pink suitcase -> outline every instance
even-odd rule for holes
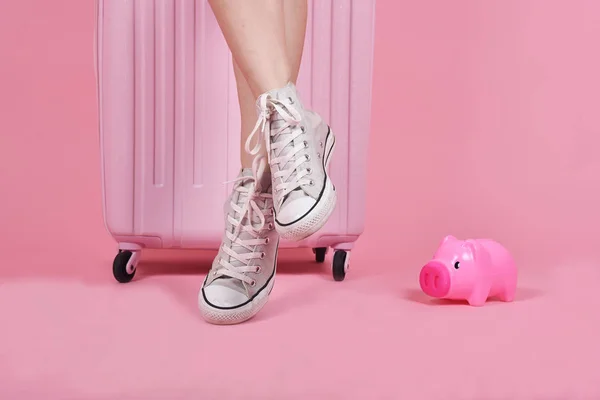
[[[114,276],[121,282],[132,280],[141,249],[174,248],[218,249],[225,220],[221,209],[232,186],[223,184],[236,176],[239,170],[240,120],[230,53],[207,2],[203,0],[97,0],[96,64],[97,69],[102,160],[103,208],[106,227],[120,246],[113,265]],[[370,118],[372,62],[375,0],[309,0],[309,15],[305,51],[298,84],[304,102],[324,117],[337,134],[336,152],[331,167],[331,175],[338,192],[337,206],[327,225],[316,235],[300,243],[282,242],[282,247],[312,247],[318,261],[323,262],[328,247],[335,249],[332,265],[335,280],[343,280],[348,266],[349,252],[364,229],[366,161]]]

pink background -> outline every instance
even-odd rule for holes
[[[318,269],[306,250],[285,253],[270,305],[253,321],[240,327],[222,329],[204,324],[196,311],[196,292],[213,253],[149,254],[136,282],[126,286],[114,284],[110,269],[115,246],[102,224],[100,176],[93,56],[94,4],[89,0],[22,0],[0,2],[0,176],[3,187],[0,214],[0,398],[156,399],[219,398],[350,398],[571,399],[600,397],[598,284],[600,277],[599,259],[600,148],[600,2],[594,0],[378,1],[372,133],[369,171],[367,229],[352,256],[352,269],[345,283],[333,283],[326,268]],[[518,300],[513,304],[490,303],[481,309],[431,301],[418,291],[417,273],[444,235],[496,238],[513,251],[521,270]]]

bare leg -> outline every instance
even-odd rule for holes
[[[245,150],[245,143],[253,128],[257,118],[256,111],[256,107],[255,103],[256,99],[248,83],[236,62],[234,60],[234,70],[236,81],[241,117],[241,137],[240,148],[241,164],[244,169],[252,167],[252,163],[255,156],[248,154]],[[264,148],[261,152],[265,153]]]
[[[208,0],[211,6],[234,58],[239,68],[245,77],[255,98],[267,91],[285,86],[290,80],[292,76],[286,48],[285,25],[283,0]]]
[[[301,62],[305,37],[307,14],[307,0],[284,0],[285,38],[288,64],[290,67],[290,81],[296,84]],[[241,116],[241,142],[240,149],[242,168],[251,168],[254,156],[249,155],[244,148],[245,143],[256,122],[256,107],[255,103],[257,97],[245,77],[238,63],[234,60],[234,69],[236,80]]]
[[[307,19],[307,0],[284,0],[284,12],[287,52],[291,70],[291,81],[295,84],[298,77],[303,51],[305,38]]]

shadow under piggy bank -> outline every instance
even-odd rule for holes
[[[427,295],[420,290],[410,288],[412,289],[404,289],[401,294],[401,296],[404,300],[416,303],[432,306],[457,305],[470,305],[466,300],[455,300],[434,298]],[[533,288],[518,288],[513,302],[519,302],[531,300],[536,298],[543,297],[545,293],[541,290]],[[504,302],[492,297],[487,300],[486,304],[491,303],[506,303]]]

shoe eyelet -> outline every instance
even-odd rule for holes
[[[271,230],[273,230],[274,227],[272,223],[269,223],[268,225],[268,229]]]
[[[310,186],[314,186],[314,180],[311,179],[309,183]]]
[[[260,256],[260,259],[264,259],[266,255],[263,251]]]
[[[290,104],[294,104],[294,102],[292,98],[290,97],[288,97],[288,100]]]
[[[259,266],[258,265],[255,269],[255,273],[257,273],[257,274],[261,272],[262,268]]]
[[[270,240],[268,237],[265,239],[265,244],[268,244]]]
[[[308,148],[309,145],[307,141],[304,141],[303,143],[305,148]]]
[[[216,276],[217,275],[217,271],[215,271],[217,270],[213,271],[213,276]]]
[[[305,155],[306,161],[310,161],[311,159],[309,154],[307,154]]]
[[[307,168],[306,170],[307,174],[311,174],[312,172],[312,168]]]
[[[252,287],[255,287],[256,285],[256,281],[254,280],[253,279],[250,283],[251,288]]]
[[[318,159],[320,159],[321,155],[322,154],[318,153],[317,154]]]
[[[305,133],[306,132],[306,128],[303,126],[300,127],[302,133]]]
[[[320,142],[320,146],[322,149],[323,145],[323,143],[321,140]]]

